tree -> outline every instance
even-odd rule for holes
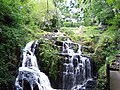
[[[31,40],[36,39],[35,37],[35,33],[38,33],[40,30],[39,25],[43,22],[45,22],[46,18],[49,20],[53,18],[54,12],[53,14],[55,8],[52,0],[48,0],[48,10],[47,8],[47,0],[9,0],[1,0],[0,3],[0,87],[14,87],[11,85],[14,85],[13,81],[15,77],[16,73],[16,69],[18,68],[20,62],[20,58],[21,50],[26,43],[27,42]],[[46,12],[49,11],[50,15],[49,13],[47,17],[45,17]],[[11,83],[13,84],[10,84]]]

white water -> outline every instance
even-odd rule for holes
[[[89,58],[85,56],[82,56],[81,46],[79,44],[75,43],[74,44],[71,40],[67,39],[68,40],[64,41],[63,40],[62,51],[63,52],[59,53],[65,57],[63,65],[63,72],[62,85],[61,89],[70,90],[86,90],[86,85],[88,81],[92,80],[91,71],[91,66]],[[42,72],[39,70],[36,57],[35,54],[35,50],[38,44],[38,41],[32,41],[28,43],[27,43],[24,49],[23,50],[23,54],[22,65],[23,66],[19,67],[19,72],[15,82],[16,90],[24,90],[24,88],[29,86],[25,86],[26,80],[29,83],[30,87],[30,89],[30,90],[34,90],[35,87],[37,87],[37,90],[53,90],[53,89],[50,84],[48,77]],[[29,90],[29,89],[25,89],[25,90]]]
[[[51,86],[48,78],[44,73],[39,70],[36,57],[34,53],[35,53],[35,48],[37,47],[38,43],[38,41],[32,41],[28,43],[23,50],[23,56],[22,65],[23,66],[19,67],[19,72],[15,82],[16,90],[24,90],[25,87],[29,87],[27,86],[25,86],[25,81],[27,81],[29,83],[31,90],[34,90],[35,86],[36,88],[37,86],[38,90],[53,90]]]
[[[85,86],[88,81],[91,80],[92,80],[91,73],[91,66],[89,58],[88,58],[84,56],[82,56],[81,47],[81,46],[75,43],[74,43],[68,39],[68,40],[63,42],[62,53],[61,53],[64,57],[65,55],[65,61],[63,65],[63,87],[61,88],[68,90],[86,90],[86,86]],[[75,44],[78,47],[76,52],[75,50]]]

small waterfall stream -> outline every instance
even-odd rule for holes
[[[39,41],[32,41],[28,43],[23,50],[23,58],[22,65],[23,66],[19,67],[19,72],[15,82],[16,90],[53,90],[51,87],[48,77],[42,72],[40,71],[37,64],[37,60],[35,54],[34,55],[35,51],[36,46],[37,48],[38,42]]]
[[[60,55],[64,56],[63,68],[62,85],[61,89],[70,90],[87,90],[86,87],[87,82],[93,80],[91,74],[91,64],[89,58],[85,56],[82,56],[81,47],[79,44],[75,43],[74,44],[71,40],[67,39],[67,40],[62,42],[62,50],[60,54]],[[23,48],[23,52],[22,57],[23,55],[22,62],[22,66],[20,67],[19,68],[18,76],[17,77],[15,83],[16,90],[53,90],[53,88],[51,86],[50,82],[48,78],[44,73],[39,70],[36,57],[35,54],[35,50],[38,45],[38,41],[32,41],[28,43],[27,43],[24,49]],[[90,90],[92,90],[91,88]]]
[[[89,58],[88,58],[84,56],[82,56],[81,47],[79,44],[74,43],[68,39],[68,40],[63,42],[62,55],[65,56],[65,60],[63,66],[63,89],[70,90],[86,90],[86,83],[90,80],[92,80],[91,71],[91,66]],[[77,47],[77,50],[75,50],[75,47]]]

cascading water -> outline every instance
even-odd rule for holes
[[[15,82],[16,90],[53,90],[51,87],[48,77],[42,72],[39,71],[41,70],[39,70],[36,57],[34,53],[35,53],[35,50],[38,44],[38,41],[32,41],[28,43],[23,50],[23,56],[22,65],[23,66],[19,67],[19,72]]]
[[[82,56],[81,47],[81,46],[75,43],[74,43],[68,39],[68,40],[63,42],[62,49],[62,53],[61,53],[65,58],[63,65],[63,87],[61,88],[68,90],[86,90],[86,85],[88,81],[92,81],[91,70],[91,66],[89,58],[88,58],[84,56]],[[76,52],[75,47],[77,47],[77,51]]]
[[[63,67],[62,74],[62,87],[59,89],[72,90],[94,90],[92,89],[87,89],[87,83],[93,81],[91,74],[91,65],[90,61],[88,57],[82,55],[81,46],[79,44],[75,43],[74,44],[71,40],[67,39],[68,40],[63,41],[61,47],[62,45],[62,53],[61,51],[60,55],[64,56],[64,62],[62,63]],[[17,77],[15,83],[16,90],[53,90],[53,89],[50,84],[48,77],[42,72],[39,70],[36,57],[35,54],[35,50],[38,45],[38,41],[32,41],[28,43],[23,50],[23,52],[22,57],[23,55],[22,61],[22,65],[23,66],[19,67],[19,72]]]

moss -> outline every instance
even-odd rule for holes
[[[47,40],[44,38],[43,38],[39,40],[40,44],[39,45],[39,56],[38,57],[40,61],[41,59],[40,70],[41,70],[47,74],[48,74],[48,76],[52,78],[54,80],[56,80],[59,72],[59,67],[58,69],[59,60],[62,58],[59,56],[60,50],[60,48],[56,47],[54,44],[53,40]]]
[[[119,46],[115,43],[119,42],[119,32],[117,27],[115,26],[110,26],[105,29],[107,30],[102,30],[97,26],[87,26],[89,27],[85,27],[81,29],[79,28],[62,28],[62,31],[66,33],[67,35],[68,33],[68,37],[70,37],[74,42],[78,42],[78,43],[83,45],[83,53],[91,56],[93,61],[96,62],[97,68],[96,68],[98,72],[99,75],[98,80],[98,84],[97,88],[100,90],[104,90],[106,86],[105,87],[106,83],[106,70],[105,66],[106,68],[106,63],[111,63],[114,59],[117,53],[119,53]],[[83,32],[81,33],[77,33],[76,35],[76,31]]]

